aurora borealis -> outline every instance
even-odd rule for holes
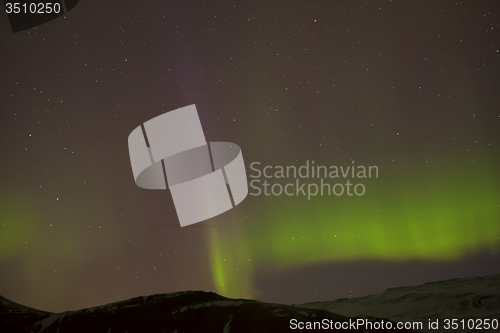
[[[0,295],[24,305],[50,311],[64,311],[99,305],[138,296],[187,290],[213,291],[228,297],[243,297],[278,303],[296,303],[362,296],[389,288],[458,277],[500,273],[500,70],[500,11],[495,2],[377,1],[356,2],[310,1],[183,1],[176,3],[155,0],[146,4],[128,1],[81,2],[66,15],[36,28],[12,34],[6,20],[0,19],[1,76],[0,151]],[[271,184],[294,193],[249,195],[241,204],[221,215],[181,229],[169,191],[145,191],[134,184],[126,138],[140,124],[162,113],[195,103],[207,141],[235,142],[241,149],[249,179]],[[321,184],[319,177],[276,177],[277,166],[298,168],[313,161],[315,166],[338,166],[338,177],[322,177],[331,187],[337,183],[363,183],[363,195],[307,195],[308,184]],[[377,166],[377,177],[342,176],[348,166]],[[253,162],[261,172],[266,165],[272,177],[259,176],[250,166]],[[297,182],[304,185],[305,194],[297,190]]]
[[[268,267],[278,266],[283,268],[325,262],[374,259],[389,261],[405,261],[414,259],[436,261],[458,260],[466,254],[486,250],[495,253],[499,252],[500,214],[495,198],[499,197],[498,184],[491,181],[497,176],[489,170],[469,170],[470,174],[464,169],[451,175],[434,171],[432,176],[414,180],[418,189],[408,193],[403,190],[404,186],[384,184],[379,191],[365,197],[350,198],[342,203],[328,196],[313,199],[321,202],[313,206],[304,204],[305,199],[293,197],[288,204],[278,208],[271,204],[261,208],[262,212],[256,220],[265,222],[245,225],[238,233],[220,235],[215,231],[211,238],[212,245],[211,254],[213,275],[219,292],[235,297],[250,297],[246,293],[254,288],[251,286],[253,266],[252,261]],[[393,194],[388,202],[389,193]],[[239,272],[234,272],[236,266]]]

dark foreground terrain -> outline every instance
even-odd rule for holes
[[[101,332],[106,333],[145,332],[149,333],[174,332],[287,332],[301,332],[299,328],[290,329],[290,320],[295,318],[299,322],[309,322],[320,321],[327,322],[334,329],[304,329],[303,332],[336,331],[335,326],[343,325],[346,329],[341,329],[342,332],[367,332],[362,327],[352,329],[356,321],[370,320],[374,325],[387,325],[388,321],[371,318],[350,318],[319,309],[307,309],[293,306],[264,303],[252,300],[230,299],[211,293],[196,291],[190,291],[169,294],[141,297],[97,307],[56,314],[37,310],[19,305],[0,296],[0,332],[5,333],[9,332],[78,333]],[[377,329],[372,332],[382,332],[386,330]],[[405,329],[400,332],[410,332]]]
[[[498,324],[500,320],[500,274],[482,277],[458,279],[429,283],[423,285],[389,289],[380,294],[356,298],[324,302],[309,303],[297,306],[265,303],[252,300],[226,298],[214,293],[191,291],[141,297],[92,308],[55,314],[30,308],[20,305],[0,296],[0,333],[31,333],[87,333],[92,332],[115,333],[145,332],[149,333],[176,332],[242,332],[387,332],[392,325],[392,331],[411,332],[410,330],[397,330],[397,323],[415,324],[421,322],[421,327],[407,326],[415,331],[438,332],[500,332]],[[460,325],[465,324],[465,329],[445,328],[446,319],[453,320]],[[429,320],[439,324],[437,328],[429,326]]]
[[[362,297],[323,302],[306,303],[298,306],[314,309],[322,309],[346,316],[353,317],[364,315],[390,319],[396,322],[417,322],[422,323],[422,332],[500,332],[500,274],[481,277],[459,278],[449,280],[427,283],[417,286],[390,288],[379,294]],[[433,323],[433,327],[429,327],[429,320]]]

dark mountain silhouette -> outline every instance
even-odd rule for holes
[[[429,332],[500,332],[500,274],[481,277],[457,278],[449,280],[426,283],[422,285],[406,287],[390,288],[381,293],[357,298],[343,299],[332,301],[308,303],[298,306],[314,309],[321,309],[351,317],[365,315],[386,318],[398,322],[420,322],[424,323],[422,331]],[[446,320],[454,320],[460,329],[445,329]],[[439,329],[428,328],[429,319],[434,322],[437,320],[439,324]]]
[[[490,276],[471,278],[461,278],[409,287],[391,288],[379,294],[356,298],[303,304],[298,306],[266,303],[253,300],[226,298],[211,292],[191,291],[141,297],[91,308],[55,314],[20,305],[0,296],[0,333],[32,333],[87,333],[91,332],[120,333],[144,332],[151,333],[174,332],[222,332],[320,332],[331,331],[354,332],[386,332],[389,325],[397,332],[397,323],[422,323],[422,327],[408,326],[416,331],[437,332],[463,332],[470,331],[491,332],[498,331],[500,316],[500,274]],[[482,322],[481,329],[475,327],[471,329],[446,329],[443,325],[446,319],[464,320],[466,327],[471,319],[474,326]],[[328,326],[321,329],[298,329],[298,322],[321,323]],[[439,329],[428,328],[429,319],[433,321],[439,320]],[[295,320],[297,325],[295,330],[291,328],[291,320]],[[490,327],[486,328],[484,319],[488,319]]]
[[[145,332],[150,333],[175,332],[225,332],[300,332],[300,329],[290,329],[290,320],[295,318],[299,322],[328,322],[334,327],[343,323],[348,329],[339,329],[343,332],[369,332],[373,330],[351,329],[356,320],[368,320],[375,324],[387,325],[388,321],[374,318],[348,318],[325,310],[300,308],[295,306],[265,303],[252,300],[226,298],[214,293],[197,291],[188,291],[169,294],[146,296],[87,309],[56,314],[37,310],[17,304],[4,298],[0,298],[0,332],[6,332],[80,333],[100,332],[105,333]],[[301,331],[313,332],[326,331],[323,329],[309,329]],[[385,332],[381,328],[372,332]],[[405,329],[400,332],[411,332]]]

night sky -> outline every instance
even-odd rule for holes
[[[82,1],[66,15],[35,28],[12,34],[6,14],[0,18],[0,295],[27,306],[57,312],[95,306],[139,296],[187,290],[213,291],[228,297],[243,297],[278,303],[297,303],[363,296],[389,288],[459,277],[500,273],[500,5],[493,1],[377,1],[355,2],[333,1],[182,1]],[[143,190],[134,183],[126,139],[133,129],[157,115],[195,103],[207,141],[230,141],[240,145],[250,182],[256,174],[249,165],[259,161],[261,166],[301,166],[307,163],[328,166],[378,166],[378,177],[350,180],[365,185],[365,195],[353,196],[251,195],[227,213],[182,229],[169,191]],[[271,178],[268,182],[284,184],[297,180]],[[329,184],[345,183],[345,179],[326,179]],[[320,183],[320,179],[298,179],[304,183]]]

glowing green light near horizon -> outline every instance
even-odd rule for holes
[[[219,241],[219,237],[216,230],[212,230],[210,242],[211,267],[213,279],[218,291],[221,295],[238,295],[238,297],[251,297],[252,293],[251,278],[250,274],[252,270],[248,257],[248,253],[245,251],[244,244],[239,244],[239,246],[235,243],[230,244],[226,242],[225,245],[232,249],[231,251],[222,251],[221,246],[223,243]],[[231,237],[228,241],[240,239],[238,237]]]
[[[371,260],[395,261],[420,260],[445,261],[457,260],[466,254],[486,249],[492,252],[500,252],[500,228],[499,187],[498,176],[491,170],[462,170],[461,174],[435,171],[432,177],[426,176],[398,182],[393,180],[390,185],[378,178],[376,185],[367,188],[367,195],[360,197],[317,197],[308,202],[306,198],[296,197],[279,198],[269,197],[261,199],[265,204],[256,212],[252,212],[252,221],[236,229],[225,229],[213,231],[211,235],[211,265],[214,282],[220,294],[231,297],[250,297],[254,268],[286,268],[309,264],[340,261]]]

